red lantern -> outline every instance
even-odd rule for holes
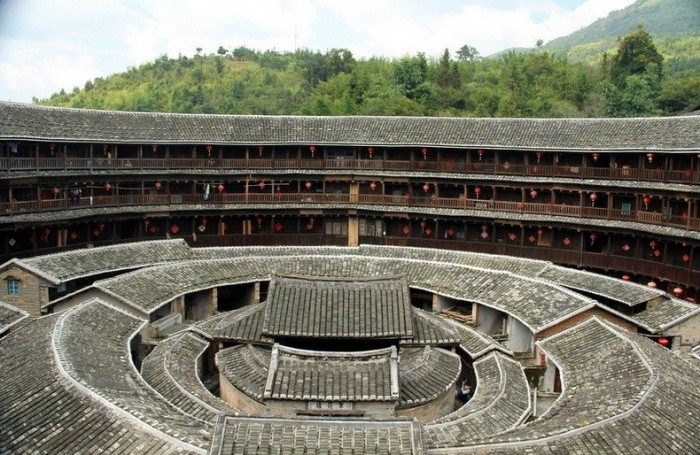
[[[657,242],[653,240],[649,242],[649,244],[650,248],[654,249],[657,245]]]
[[[219,184],[217,187],[217,191],[220,193],[224,191],[224,187],[223,184]]]
[[[256,218],[256,223],[257,221],[258,228],[260,228],[264,220],[262,219],[264,218],[260,216]]]
[[[652,153],[647,153],[646,156],[649,163],[652,163],[654,158],[654,154]]]
[[[481,228],[482,232],[484,232],[488,231],[488,226],[486,225],[482,225]]]
[[[591,241],[591,244],[592,246],[597,238],[597,235],[595,233],[591,233],[589,237]]]
[[[309,145],[309,150],[312,158],[314,157],[316,149],[316,147],[315,145],[311,145],[310,147]]]
[[[598,153],[593,153],[592,156],[594,162],[598,162],[597,161],[599,158],[600,154]]]
[[[377,184],[373,181],[372,181],[369,186],[371,190],[372,191],[376,190],[377,186]]]
[[[690,259],[690,255],[688,253],[684,253],[681,258],[683,261],[684,262],[688,263]]]
[[[262,145],[258,145],[257,147],[259,155],[259,157],[261,157],[264,149],[264,146]]]
[[[429,228],[427,228],[424,233],[426,236],[430,236],[432,234],[432,230]]]
[[[308,190],[311,189],[312,185],[313,184],[309,181],[308,180],[305,184],[305,188]]]
[[[108,145],[106,144],[102,144],[101,147],[103,154],[106,155],[108,149]]]
[[[265,186],[265,184],[264,180],[261,180],[258,185],[261,190],[263,190]]]
[[[474,192],[475,194],[477,199],[479,199],[480,193],[481,195],[482,189],[479,187],[475,187]]]
[[[477,150],[477,152],[479,161],[483,160],[482,159],[483,153],[484,155],[484,150],[481,149]]]
[[[426,147],[422,147],[421,150],[422,156],[423,154],[423,159],[426,160],[427,158],[428,149]]]
[[[673,289],[673,293],[676,297],[680,297],[683,293],[684,292],[682,288],[681,287],[677,287]]]
[[[276,233],[277,232],[281,232],[283,230],[283,226],[280,222],[276,222],[273,227]]]
[[[622,278],[624,281],[628,281],[630,280],[630,276],[626,274],[622,276]]]
[[[657,285],[653,280],[647,283],[648,288],[649,287],[652,288],[656,288],[657,286]]]
[[[52,191],[54,195],[54,196],[58,196],[60,192],[60,189],[56,186],[57,187],[53,187]]]
[[[156,182],[154,186],[156,190],[160,190],[162,185],[161,186],[161,182]]]
[[[158,145],[156,144],[152,144],[151,146],[153,153],[156,153],[157,151]]]
[[[631,248],[629,244],[626,243],[622,245],[621,249],[625,252],[629,252]]]
[[[664,337],[660,337],[658,340],[658,344],[664,347],[668,347],[670,344],[670,342],[668,338]]]
[[[423,186],[423,188],[424,192],[428,192],[430,188],[430,185],[427,183],[426,182]]]
[[[209,144],[206,146],[206,150],[209,158],[211,155],[211,153],[213,146]]]
[[[651,201],[651,197],[647,195],[645,195],[642,200],[643,204],[645,205],[645,209],[648,209],[648,207]]]
[[[595,204],[596,199],[597,201],[598,195],[596,193],[591,193],[589,197],[591,201],[593,207]]]
[[[408,235],[410,233],[410,229],[408,225],[404,225],[403,229],[402,227],[402,232],[406,235]]]
[[[110,183],[108,182],[104,184],[104,188],[106,191],[110,191],[112,187]]]
[[[368,147],[368,154],[370,159],[373,158],[374,148],[372,147]]]
[[[537,163],[540,163],[540,160],[543,155],[543,152],[539,151],[537,151],[536,154]]]
[[[531,198],[533,198],[533,199],[537,197],[538,193],[535,189],[532,189],[529,194],[530,194]]]
[[[537,230],[537,234],[539,238],[540,237],[542,236],[544,232],[542,228],[540,228]]]
[[[54,155],[54,152],[56,145],[55,143],[50,143],[49,145],[49,149],[52,156]]]

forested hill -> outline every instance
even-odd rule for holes
[[[87,82],[83,88],[76,88],[70,93],[61,92],[37,103],[50,105],[115,110],[239,114],[461,116],[496,117],[577,117],[675,115],[700,104],[700,69],[669,77],[664,67],[666,59],[658,51],[650,35],[642,27],[619,41],[616,52],[595,65],[571,62],[543,49],[522,53],[509,52],[497,59],[481,59],[477,50],[467,45],[453,52],[446,49],[441,58],[431,59],[422,54],[396,59],[355,59],[350,51],[338,48],[325,53],[302,50],[292,53],[261,51],[241,47],[231,50],[220,47],[216,53],[202,54],[200,48],[194,57],[171,58],[166,55],[125,72]]]
[[[614,50],[618,39],[632,32],[641,24],[654,39],[661,53],[666,56],[667,70],[672,74],[700,67],[700,0],[639,0],[624,9],[611,12],[607,17],[599,19],[593,23],[569,35],[552,40],[544,45],[543,49],[562,55],[567,55],[571,61],[599,62],[603,52]]]

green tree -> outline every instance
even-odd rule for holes
[[[468,45],[463,45],[456,53],[459,61],[468,63],[473,62],[480,59],[479,53],[477,49],[473,47]]]
[[[662,66],[664,58],[657,50],[652,38],[640,25],[636,32],[631,33],[624,37],[619,43],[617,53],[612,59],[610,71],[611,80],[616,86],[621,87],[623,86],[627,77],[633,75],[653,74],[660,82],[662,75]]]

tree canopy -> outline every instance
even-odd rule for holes
[[[572,62],[540,48],[524,52],[508,52],[497,58],[483,60],[475,48],[465,44],[453,56],[447,48],[439,58],[431,58],[422,53],[397,59],[374,58],[356,59],[348,49],[333,49],[324,53],[302,49],[293,52],[259,51],[242,46],[228,49],[222,46],[208,55],[199,47],[195,56],[161,57],[125,72],[86,82],[85,86],[67,93],[63,90],[38,103],[62,106],[122,110],[238,114],[471,116],[488,117],[552,117],[673,115],[700,103],[700,70],[687,69],[673,77],[666,76],[663,58],[646,32],[640,28],[620,41],[617,51],[597,66]]]

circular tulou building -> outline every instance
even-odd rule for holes
[[[700,116],[624,119],[481,119],[453,118],[236,116],[95,111],[0,103],[0,453],[426,454],[700,453],[700,212]]]

